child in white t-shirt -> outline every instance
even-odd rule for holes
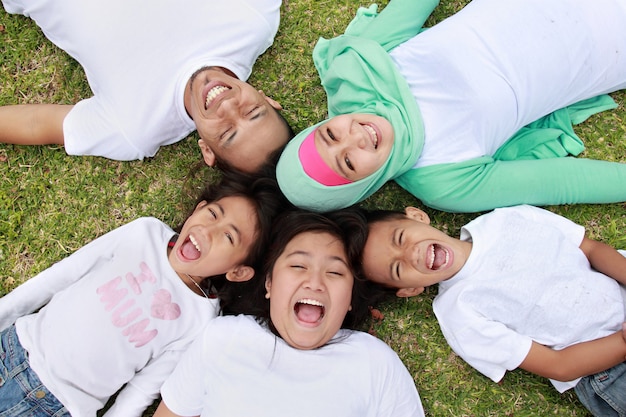
[[[94,416],[116,392],[120,391],[106,416],[139,416],[157,396],[162,383],[174,368],[180,356],[191,342],[220,311],[220,298],[238,293],[238,285],[252,277],[272,219],[281,208],[282,200],[274,181],[264,179],[247,186],[225,181],[204,191],[195,209],[176,232],[156,218],[140,218],[103,235],[29,280],[0,299],[0,399],[0,414],[12,410],[12,415]]]
[[[240,417],[253,415],[259,417],[316,416],[371,417],[417,417],[425,415],[413,380],[394,351],[380,340],[366,333],[357,331],[369,314],[365,288],[367,282],[358,278],[354,271],[366,234],[364,218],[345,213],[333,217],[297,211],[288,213],[277,222],[266,258],[263,279],[256,279],[256,297],[249,297],[249,306],[239,306],[244,315],[217,318],[208,325],[205,331],[189,349],[161,391],[163,400],[154,417],[200,415]]]
[[[497,383],[503,378],[506,371],[521,368],[550,379],[560,393],[574,387],[582,403],[597,416],[623,415],[626,405],[626,332],[624,328],[626,295],[626,258],[612,247],[585,237],[585,229],[567,219],[540,208],[525,205],[498,209],[477,218],[463,227],[458,240],[429,225],[427,213],[413,207],[406,208],[405,213],[385,211],[368,212],[369,234],[362,257],[365,274],[369,280],[398,290],[396,295],[406,297],[419,294],[428,286],[438,284],[439,291],[433,302],[433,307],[444,336],[454,351],[473,367]]]

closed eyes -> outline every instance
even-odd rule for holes
[[[395,264],[394,273],[395,271],[395,278],[396,280],[400,280],[400,264],[399,262]],[[392,278],[394,278],[393,276]]]
[[[230,127],[224,131],[220,136],[220,140],[224,140],[229,133],[230,132],[232,131],[232,127]],[[232,136],[234,133],[230,135]],[[227,140],[229,140],[228,138]]]
[[[257,106],[254,106],[250,111],[246,113],[246,116],[248,116],[252,119],[258,118],[261,114],[263,112],[255,112],[261,107]]]

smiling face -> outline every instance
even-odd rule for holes
[[[176,272],[198,277],[206,277],[227,273],[227,278],[233,280],[238,277],[237,273],[250,271],[240,269],[250,268],[242,265],[249,253],[257,233],[257,216],[254,206],[247,198],[236,196],[229,196],[211,203],[204,201],[199,203],[192,215],[185,221],[179,237],[169,255],[169,261]]]
[[[279,148],[285,145],[289,138],[289,129],[278,113],[281,106],[275,101],[255,89],[251,85],[225,73],[223,69],[215,67],[206,67],[198,71],[191,77],[185,92],[185,108],[195,124],[200,138],[199,143],[206,163],[211,166],[215,165],[217,157],[240,171],[251,173],[257,171],[268,159],[269,155]]]
[[[398,288],[398,296],[411,296],[421,293],[425,287],[435,284],[453,277],[464,265],[471,251],[471,243],[454,238],[429,225],[430,221],[425,212],[409,206],[405,217],[375,222],[370,225],[368,238],[362,255],[364,271],[368,279],[388,287]]]
[[[323,161],[337,174],[352,181],[360,180],[372,174],[384,164],[389,157],[394,141],[394,132],[390,123],[385,119],[379,116],[368,114],[347,114],[334,117],[318,127],[315,133],[315,146]]]
[[[300,349],[313,349],[323,346],[338,332],[350,307],[354,279],[348,263],[343,244],[337,237],[325,232],[304,232],[294,237],[287,245],[274,264],[271,275],[266,282],[266,288],[270,298],[270,317],[280,336],[291,346]]]

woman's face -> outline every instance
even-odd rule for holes
[[[324,232],[305,232],[294,237],[288,244],[274,265],[271,275],[266,281],[266,288],[270,298],[270,315],[272,322],[282,338],[292,347],[300,349],[314,349],[324,345],[339,331],[347,313],[351,308],[351,297],[354,278],[349,266],[342,242],[336,237]]]
[[[394,142],[394,132],[392,126],[386,119],[379,116],[368,114],[346,114],[334,117],[318,127],[315,132],[315,146],[323,161],[337,174],[352,181],[360,180],[370,175],[380,168],[389,158]]]

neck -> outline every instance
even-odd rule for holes
[[[200,287],[204,279],[203,278],[195,277],[182,273],[177,273],[179,277],[185,284],[189,289],[198,295],[202,296],[206,298],[209,298],[206,292]]]

